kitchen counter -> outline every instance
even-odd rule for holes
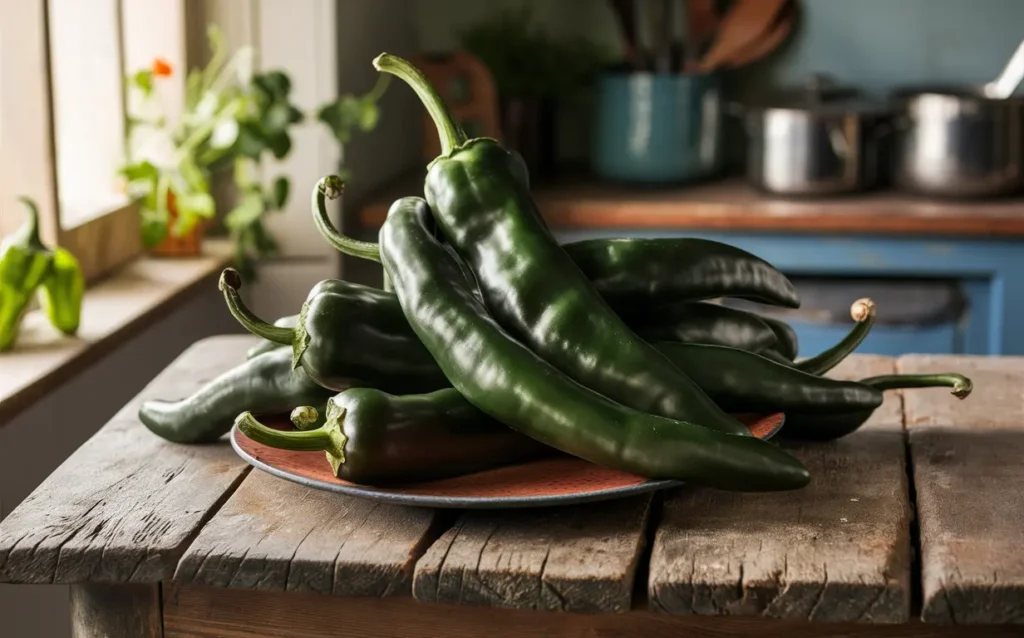
[[[552,227],[560,229],[684,229],[802,233],[857,233],[938,237],[1024,237],[1024,199],[1010,199],[975,202],[928,200],[894,192],[882,192],[838,198],[797,200],[775,198],[759,193],[737,178],[684,187],[647,189],[617,186],[584,178],[568,178],[550,185],[537,186],[532,192],[544,217]],[[359,208],[358,220],[363,228],[377,228],[383,221],[392,202],[402,196],[423,194],[423,171],[417,171],[390,184],[368,198]]]
[[[578,506],[504,511],[449,511],[389,505],[318,491],[249,468],[224,441],[209,445],[173,445],[146,431],[135,415],[143,399],[183,397],[242,359],[253,337],[223,336],[195,343],[73,455],[0,524],[0,583],[70,583],[72,613],[78,637],[361,636],[691,635],[843,636],[1011,636],[1024,632],[1024,490],[1024,416],[1019,389],[1024,383],[1024,357],[854,356],[836,370],[843,377],[955,369],[973,377],[976,392],[962,403],[940,388],[891,393],[866,426],[832,444],[785,445],[808,465],[815,479],[803,491],[745,495],[691,488]]]

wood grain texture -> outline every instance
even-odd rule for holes
[[[397,506],[321,491],[279,479],[260,471],[253,471],[206,526],[185,553],[174,576],[177,582],[231,588],[303,591],[351,596],[409,595],[414,564],[435,537],[436,510]]]
[[[971,377],[975,388],[973,394],[961,402],[943,388],[906,391],[906,415],[921,537],[923,606],[922,617],[925,621],[948,624],[1024,623],[1024,473],[1024,357],[999,357],[905,356],[897,361],[901,373],[956,371]]]
[[[1024,235],[1024,200],[958,202],[920,199],[892,192],[883,192],[848,198],[786,200],[762,195],[736,178],[677,189],[642,190],[619,187],[590,178],[568,177],[558,182],[533,189],[533,196],[541,212],[551,226],[561,228],[681,228],[740,231],[778,231],[826,233],[857,232],[935,236],[963,236]],[[361,226],[376,229],[382,224],[389,206],[398,197],[423,193],[423,173],[418,171],[395,181],[368,198],[360,208],[359,217]]]
[[[650,608],[671,613],[717,615],[759,615],[790,620],[841,622],[899,623],[908,620],[911,593],[908,489],[898,393],[889,393],[885,403],[861,430],[831,443],[785,444],[810,469],[813,482],[801,491],[776,493],[732,493],[682,487],[666,500],[663,516],[653,542],[648,589]],[[859,356],[848,360],[834,372],[836,377],[857,378],[893,372],[894,360],[885,357]]]
[[[167,312],[169,305],[186,299],[202,286],[216,287],[216,280],[211,276],[220,271],[231,259],[231,247],[223,241],[208,241],[205,256],[194,259],[139,259],[105,281],[88,289],[83,302],[81,324],[77,337],[63,337],[50,326],[42,312],[31,312],[26,316],[15,348],[0,355],[0,427],[34,402],[44,396],[56,385],[85,370],[129,337],[137,333]]]
[[[160,586],[156,584],[109,584],[87,583],[70,586],[71,627],[73,638],[163,638]]]
[[[585,612],[623,612],[630,609],[637,564],[645,544],[645,530],[652,496],[645,495],[613,501],[555,508],[467,512],[439,539],[433,544],[416,566],[413,587],[414,598],[426,602],[469,603],[513,608]]]
[[[176,399],[190,394],[208,380],[236,365],[256,340],[248,336],[224,336],[201,340],[188,349],[53,473],[0,524],[0,582],[29,583],[148,583],[169,578],[188,542],[237,485],[249,468],[224,442],[208,445],[181,445],[169,443],[148,431],[137,419],[138,406],[147,398]]]
[[[1020,636],[1019,627],[985,627],[982,635],[977,628],[949,627],[913,622],[900,625],[887,625],[792,622],[755,617],[716,617],[668,615],[638,610],[619,614],[584,614],[568,612],[549,612],[439,603],[421,603],[408,598],[343,598],[306,593],[219,589],[189,586],[164,588],[164,629],[166,638],[443,638],[533,638],[563,636],[582,638],[722,638],[756,636],[760,638],[979,638],[1007,638]]]

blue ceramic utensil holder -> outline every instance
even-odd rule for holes
[[[597,109],[591,155],[592,168],[597,175],[610,180],[651,184],[680,183],[709,177],[719,169],[722,159],[722,126],[723,112],[718,77],[712,74],[690,75],[659,75],[648,73],[606,74],[599,82]]]

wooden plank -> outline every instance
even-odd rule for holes
[[[672,613],[718,615],[759,615],[791,620],[886,623],[903,622],[909,618],[910,576],[909,503],[899,395],[893,391],[865,427],[839,440],[827,443],[785,444],[812,472],[812,483],[802,491],[777,493],[733,493],[683,488],[667,499],[652,548],[648,592],[651,608]],[[836,377],[857,378],[893,372],[895,362],[888,357],[858,356],[848,360],[834,372]]]
[[[414,563],[436,537],[435,524],[438,516],[436,510],[382,504],[369,500],[343,496],[287,482],[260,471],[251,473],[218,513],[207,524],[183,556],[174,578],[181,583],[233,588],[305,591],[352,596],[409,595]]]
[[[438,603],[420,603],[408,598],[346,598],[304,593],[219,589],[190,586],[164,588],[164,629],[166,638],[402,638],[534,638],[545,636],[628,638],[724,638],[748,636],[763,638],[978,638],[977,628],[947,627],[914,622],[900,625],[887,625],[792,622],[755,617],[718,617],[670,615],[636,610],[619,614],[588,614],[565,612],[548,612]],[[1020,637],[1019,627],[985,627],[984,638]]]
[[[164,637],[160,604],[160,586],[156,584],[110,584],[89,583],[70,586],[72,638],[160,638]]]
[[[923,597],[922,618],[928,622],[955,624],[1024,623],[1024,465],[1020,464],[1024,454],[1024,357],[904,356],[897,361],[901,372],[914,373],[950,371],[965,374],[974,381],[975,392],[965,400],[958,400],[943,388],[906,391],[906,415],[920,529]]]
[[[166,259],[146,258],[137,260],[109,279],[89,289],[83,301],[82,320],[78,335],[74,338],[63,337],[50,326],[42,312],[31,312],[25,317],[20,335],[13,350],[1,354],[3,373],[0,377],[0,427],[61,383],[86,369],[124,341],[164,315],[170,305],[187,298],[203,285],[216,286],[216,280],[210,277],[220,271],[231,259],[231,247],[224,241],[208,241],[203,257],[186,259]]]
[[[136,415],[142,401],[149,398],[176,398],[188,395],[210,379],[238,363],[256,339],[249,336],[223,336],[201,340],[188,349],[107,424],[72,455],[0,524],[0,582],[31,583],[142,583],[159,581],[171,577],[178,558],[192,537],[239,483],[249,468],[225,442],[208,445],[176,445],[157,437],[138,422]]]
[[[939,236],[946,235],[963,236],[1024,235],[1024,201],[1017,199],[970,203],[924,199],[894,192],[879,192],[848,198],[790,200],[762,195],[737,178],[676,189],[641,190],[627,188],[589,178],[570,175],[552,184],[539,186],[533,190],[533,196],[548,223],[557,228],[593,229],[684,228],[709,230],[835,233],[846,232]],[[423,193],[423,172],[418,170],[376,192],[360,207],[359,220],[362,227],[379,228],[391,203],[399,197]]]
[[[637,564],[645,544],[645,533],[652,497],[645,495],[607,502],[555,508],[477,512],[468,512],[430,548],[416,566],[412,594],[419,601],[481,604],[514,608],[587,612],[622,612],[630,609]]]

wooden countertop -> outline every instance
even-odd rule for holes
[[[1014,199],[970,202],[933,201],[892,192],[885,192],[830,199],[787,200],[760,194],[736,178],[672,189],[646,189],[617,186],[579,177],[537,187],[532,192],[541,211],[552,227],[572,229],[678,229],[802,233],[841,233],[975,237],[1008,236],[1024,237],[1024,199]],[[383,221],[392,202],[401,196],[422,195],[423,172],[417,171],[386,186],[366,199],[357,217],[364,228],[377,228]]]
[[[789,625],[781,621],[849,622],[857,625],[903,623],[874,635],[855,628],[841,635],[953,636],[927,624],[1003,624],[1024,622],[1024,489],[1024,422],[1018,388],[1024,386],[1024,358],[853,356],[836,371],[847,379],[899,371],[964,370],[975,382],[975,395],[960,403],[942,388],[887,393],[886,402],[860,431],[831,444],[783,444],[806,463],[815,478],[806,489],[787,493],[741,494],[689,488],[570,507],[462,512],[390,505],[314,490],[249,468],[224,441],[211,445],[175,445],[156,437],[136,420],[142,399],[183,397],[242,360],[252,336],[225,336],[204,340],[185,352],[0,524],[0,582],[133,584],[124,604],[147,601],[168,636],[214,636],[230,625],[241,635],[299,636],[328,617],[347,622],[363,607],[377,611],[357,622],[380,625],[366,636],[430,635],[431,626],[410,630],[408,614],[443,614],[454,626],[486,607],[569,612],[545,616],[525,615],[525,622],[564,622],[623,629],[618,635],[650,635],[696,621],[716,636],[726,626],[691,620],[703,616],[751,617],[774,636],[805,636],[816,623]],[[71,600],[80,606],[117,591],[91,585]],[[494,631],[459,635],[520,635],[493,618]],[[987,627],[984,635],[1019,635],[1020,628]],[[338,597],[360,597],[338,609]],[[626,611],[630,632],[616,624]],[[394,627],[381,614],[404,618]],[[411,598],[431,605],[402,606]]]

